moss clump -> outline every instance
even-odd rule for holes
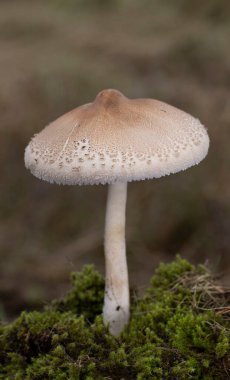
[[[101,314],[103,302],[104,294],[104,280],[100,274],[96,271],[92,265],[87,265],[89,266],[85,266],[82,272],[73,272],[71,275],[71,282],[72,286],[66,297],[60,300],[56,300],[52,302],[52,309],[59,311],[70,311],[76,315],[81,315],[85,317],[89,322],[93,322],[93,321],[97,315]]]
[[[53,302],[49,308],[42,312],[25,312],[12,324],[1,327],[0,350],[0,380],[75,380],[79,379],[94,380],[110,379],[141,380],[182,379],[223,380],[229,378],[230,368],[230,315],[228,293],[215,283],[205,267],[195,267],[178,257],[175,262],[167,265],[161,265],[153,277],[149,288],[143,298],[136,300],[132,306],[132,317],[130,323],[119,338],[114,338],[103,325],[101,316],[103,297],[104,279],[91,267],[85,267],[82,272],[72,275],[72,288],[64,299]]]

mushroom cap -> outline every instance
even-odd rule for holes
[[[118,91],[110,89],[101,91],[93,102],[78,107],[60,117],[45,128],[38,134],[34,136],[25,151],[25,166],[37,177],[52,183],[75,185],[76,184],[101,184],[157,178],[184,170],[198,163],[206,156],[209,145],[209,138],[205,128],[196,118],[174,107],[160,101],[151,99],[129,99]]]

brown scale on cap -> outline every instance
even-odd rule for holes
[[[128,181],[159,177],[180,171],[200,162],[207,154],[209,143],[207,132],[198,120],[178,109],[165,103],[151,99],[129,99],[117,90],[102,90],[97,96],[94,102],[76,108],[54,121],[32,139],[25,152],[25,163],[34,175],[45,180],[62,184],[84,184],[113,183],[119,181]],[[75,167],[79,168],[77,173]]]

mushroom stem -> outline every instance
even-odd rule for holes
[[[105,248],[105,257],[106,279],[103,314],[103,318],[105,325],[109,324],[109,329],[112,335],[118,336],[123,329],[125,324],[128,323],[130,311],[128,271],[127,267],[125,237],[125,215],[127,192],[127,182],[122,183],[117,183],[109,185],[107,203],[104,244]]]

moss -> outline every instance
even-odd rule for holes
[[[82,272],[72,274],[72,287],[66,297],[58,301],[54,301],[44,312],[24,312],[14,323],[0,327],[0,380],[71,380],[84,379],[88,380],[117,379],[136,380],[195,379],[227,379],[230,371],[230,347],[229,304],[228,293],[215,283],[207,269],[203,267],[195,267],[178,257],[172,264],[161,265],[151,280],[150,286],[143,297],[135,301],[132,306],[132,317],[130,323],[119,338],[112,337],[103,324],[101,314],[102,308],[104,280],[92,266],[85,267]]]
[[[104,280],[100,274],[96,271],[92,265],[88,265],[83,268],[82,272],[73,272],[71,275],[71,281],[72,287],[64,299],[58,300],[53,301],[52,305],[52,309],[59,311],[71,311],[77,315],[82,315],[91,322],[94,320],[97,315],[101,314],[102,310],[103,301],[104,293]]]

